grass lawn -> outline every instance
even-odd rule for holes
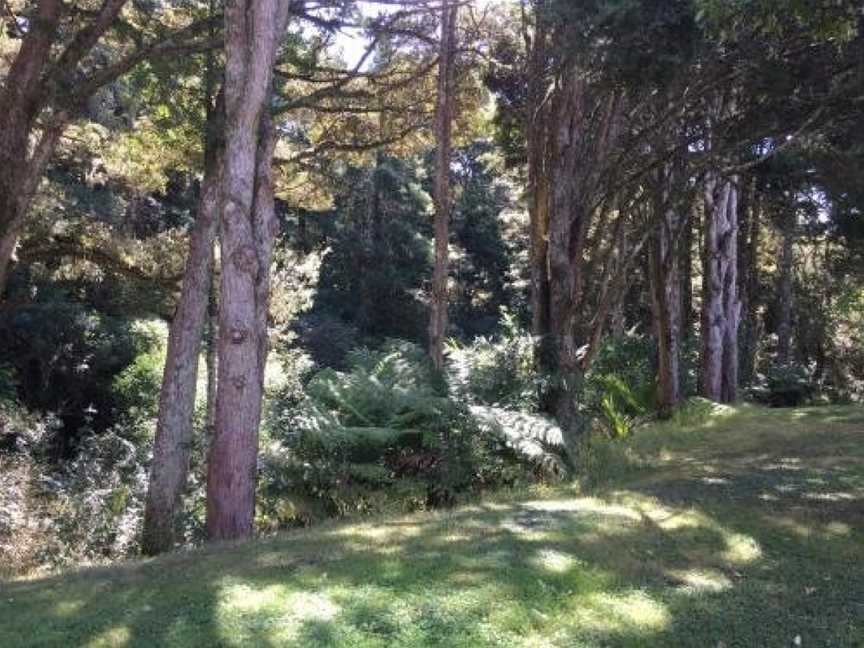
[[[722,408],[700,423],[658,426],[642,431],[628,446],[631,469],[614,471],[589,493],[560,488],[443,513],[352,524],[334,524],[238,547],[216,547],[111,568],[87,570],[36,580],[0,583],[0,646],[450,646],[692,646],[701,648],[773,646],[864,646],[864,409],[847,407],[777,410]]]

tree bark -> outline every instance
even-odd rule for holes
[[[528,207],[530,226],[531,248],[530,253],[531,273],[530,298],[532,318],[532,334],[539,340],[541,364],[549,364],[547,349],[550,335],[550,298],[548,258],[549,212],[550,190],[550,171],[546,164],[551,161],[547,152],[549,141],[549,113],[547,67],[547,32],[541,0],[535,10],[535,21],[533,38],[525,36],[529,39],[528,90],[528,104],[526,108],[526,125],[528,180]]]
[[[681,312],[681,286],[679,268],[679,252],[676,245],[681,228],[681,219],[677,211],[671,204],[671,168],[661,172],[660,198],[656,202],[656,220],[649,253],[650,283],[653,319],[658,349],[658,380],[657,401],[658,411],[661,417],[669,417],[681,399],[680,382]]]
[[[760,281],[758,252],[761,238],[762,201],[758,180],[754,177],[746,184],[747,198],[741,206],[742,221],[739,226],[741,234],[739,244],[742,250],[739,274],[742,308],[741,357],[740,378],[744,385],[751,384],[756,364],[757,344],[760,336],[758,316],[759,292]]]
[[[711,171],[706,179],[704,191],[705,213],[703,267],[702,336],[700,389],[702,395],[710,400],[727,403],[737,400],[738,382],[738,331],[741,309],[738,293],[737,270],[738,216],[738,198],[737,179],[721,178]]]
[[[551,171],[549,212],[548,263],[550,295],[549,324],[553,345],[558,385],[552,394],[550,407],[564,430],[568,445],[572,451],[574,442],[584,430],[584,418],[579,411],[577,399],[584,371],[599,348],[609,315],[615,304],[614,292],[621,287],[621,277],[643,244],[627,246],[625,259],[621,246],[623,221],[616,219],[610,232],[609,224],[610,204],[600,209],[598,197],[604,190],[604,176],[609,172],[614,150],[619,143],[622,98],[617,92],[594,89],[576,65],[570,64],[562,73],[554,93],[551,111],[547,168]],[[600,275],[594,286],[594,302],[590,301],[588,278],[593,278]],[[592,244],[589,251],[589,230]]]
[[[207,376],[206,397],[206,434],[208,439],[212,438],[215,427],[216,413],[218,350],[218,297],[217,292],[218,288],[215,278],[215,263],[212,262],[207,315],[207,328],[205,358]]]
[[[209,452],[207,490],[207,531],[210,539],[241,539],[251,537],[253,531],[258,439],[262,403],[264,368],[268,346],[267,325],[272,249],[278,226],[275,216],[272,177],[272,154],[278,137],[267,107],[276,50],[287,21],[289,3],[276,0],[236,0],[226,6],[226,74],[225,85],[226,111],[226,153],[221,192],[221,266],[218,355],[218,382],[215,429]]]
[[[191,236],[189,252],[179,303],[170,327],[166,360],[160,396],[152,463],[143,525],[142,552],[146,555],[155,555],[172,549],[175,544],[180,502],[187,485],[190,453],[193,436],[193,419],[201,344],[207,315],[213,263],[213,246],[217,228],[224,144],[221,138],[224,125],[224,106],[218,105],[207,125],[207,141],[205,145],[205,168],[195,225]]]
[[[694,335],[695,324],[694,317],[693,290],[693,261],[694,233],[698,212],[692,203],[683,227],[680,241],[679,252],[680,256],[679,267],[681,274],[681,329],[683,339]]]
[[[454,105],[456,30],[458,6],[447,0],[443,0],[442,5],[440,46],[435,127],[436,149],[435,174],[433,194],[435,209],[435,255],[433,272],[429,332],[430,357],[435,368],[441,370],[444,364],[444,344],[448,320],[449,222],[452,206],[452,199],[450,187],[450,163],[452,148],[452,125]]]
[[[792,320],[794,295],[793,286],[794,243],[795,219],[794,211],[784,215],[784,221],[781,228],[781,244],[780,257],[778,263],[778,275],[777,302],[778,313],[777,334],[778,338],[777,357],[777,362],[783,364],[788,363],[791,357]]]

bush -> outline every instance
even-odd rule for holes
[[[810,400],[816,391],[812,369],[799,363],[774,363],[763,373],[757,374],[750,389],[750,395],[756,401],[775,407],[794,407],[804,404]]]
[[[38,496],[43,481],[48,476],[47,452],[59,424],[57,418],[33,414],[12,403],[2,403],[0,407],[0,578],[24,574],[45,563],[60,543],[50,532],[50,518],[44,498]]]
[[[128,366],[119,373],[113,380],[111,389],[116,410],[115,419],[123,422],[126,426],[134,424],[146,424],[152,422],[157,417],[159,393],[165,364],[165,356],[167,340],[167,330],[161,329],[156,323],[144,322],[137,325],[135,329],[139,337],[139,352]]]
[[[137,553],[147,485],[146,461],[149,448],[137,445],[123,436],[123,430],[113,429],[102,434],[87,436],[76,458],[67,464],[52,483],[53,515],[64,550],[59,558],[67,562],[96,561],[126,557]]]
[[[583,407],[587,413],[595,418],[611,437],[619,438],[628,436],[637,423],[653,412],[656,398],[656,385],[655,370],[652,361],[655,351],[653,341],[650,337],[631,332],[619,337],[611,338],[605,342],[585,378],[583,389]]]
[[[0,555],[1,574],[7,576],[18,575],[44,568],[126,557],[136,552],[146,490],[146,460],[149,448],[124,437],[125,432],[117,428],[98,434],[87,434],[79,447],[76,457],[57,469],[50,460],[54,437],[62,426],[56,417],[32,414],[23,409],[4,406],[0,411]]]
[[[379,350],[360,349],[347,355],[348,371],[323,370],[313,377],[306,387],[304,402],[282,415],[281,438],[266,453],[262,464],[260,524],[269,527],[294,524],[307,524],[319,518],[392,509],[407,510],[450,505],[466,493],[514,480],[525,471],[513,450],[509,449],[501,437],[477,422],[466,405],[447,398],[445,384],[428,363],[424,350],[410,343],[392,341]]]
[[[529,332],[520,328],[515,317],[505,312],[502,323],[503,333],[496,339],[480,337],[467,346],[452,342],[447,349],[447,372],[454,397],[481,405],[514,409],[526,412],[538,411],[542,396],[549,386],[549,381],[537,371],[536,347],[538,342]]]

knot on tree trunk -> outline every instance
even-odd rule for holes
[[[251,245],[242,245],[236,249],[232,255],[232,261],[237,268],[241,271],[257,277],[258,272],[258,259],[254,249]]]
[[[233,344],[240,344],[244,342],[248,336],[248,330],[239,323],[236,323],[230,330],[230,339]]]

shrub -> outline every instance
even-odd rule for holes
[[[3,407],[0,411],[0,561],[4,575],[18,575],[42,568],[125,557],[137,552],[139,527],[143,511],[147,475],[145,465],[148,446],[131,442],[118,427],[99,434],[86,434],[75,457],[59,468],[49,461],[54,438],[61,426],[56,417],[36,415],[19,408]]]
[[[609,339],[602,347],[585,378],[583,389],[583,408],[598,421],[610,436],[617,438],[628,436],[639,421],[650,415],[654,408],[656,391],[655,370],[653,366],[654,344],[652,338],[630,331],[623,336]]]
[[[123,436],[123,430],[113,429],[97,435],[88,435],[82,443],[78,455],[48,482],[47,494],[51,500],[52,516],[58,536],[62,542],[62,552],[53,558],[56,562],[100,561],[130,556],[137,553],[147,487],[146,461],[149,448],[133,442]]]
[[[538,410],[543,393],[548,389],[549,381],[537,371],[536,338],[519,326],[515,317],[505,312],[502,323],[503,333],[496,339],[479,337],[466,347],[452,341],[447,350],[447,373],[454,396],[481,405],[514,409],[527,412]]]
[[[24,574],[42,565],[60,543],[51,533],[50,520],[45,501],[39,494],[43,480],[48,478],[47,450],[60,423],[55,417],[34,414],[11,402],[0,404],[0,578]]]
[[[111,389],[116,411],[115,419],[124,423],[127,428],[131,425],[145,426],[156,418],[158,407],[158,401],[164,367],[167,338],[167,330],[155,323],[145,322],[137,324],[135,329],[139,337],[139,352],[128,366],[113,378]]]
[[[750,389],[750,394],[754,400],[775,407],[794,407],[804,404],[812,397],[816,390],[812,368],[793,362],[788,363],[777,363],[770,365],[764,373],[757,374]]]
[[[425,351],[409,342],[389,342],[380,350],[359,349],[347,355],[348,371],[322,370],[306,385],[304,402],[282,415],[282,435],[273,434],[278,443],[268,450],[262,463],[260,524],[270,527],[288,524],[308,524],[316,518],[391,509],[410,510],[451,504],[467,492],[514,480],[524,470],[515,454],[495,432],[478,424],[468,407],[447,397],[446,386],[427,361]]]

